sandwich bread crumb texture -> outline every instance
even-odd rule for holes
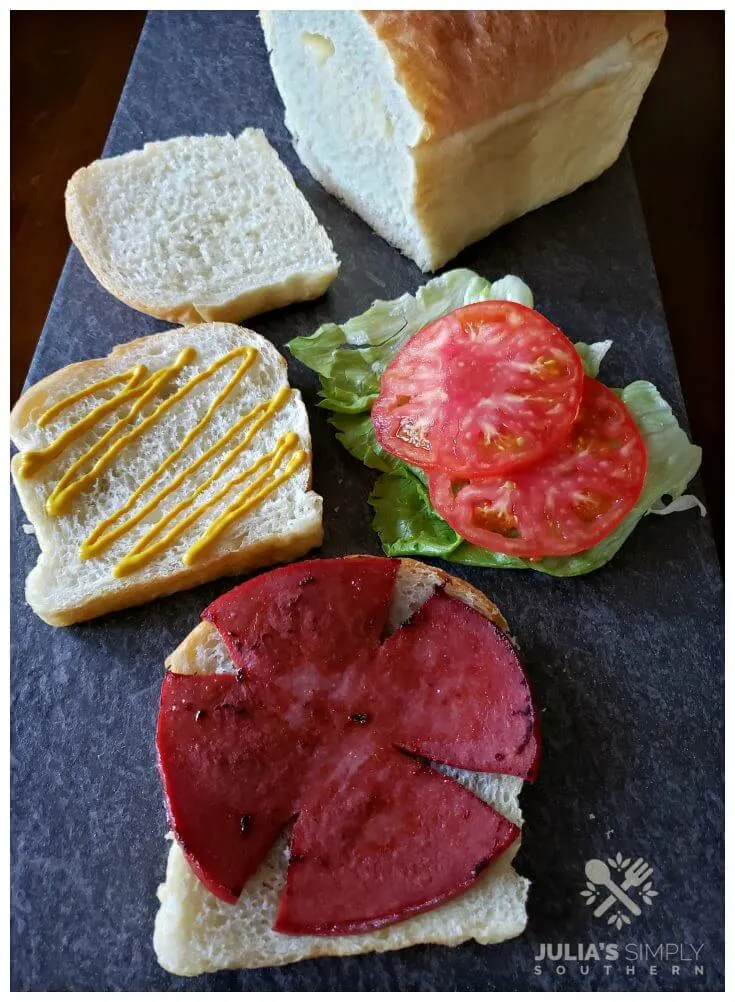
[[[166,320],[187,324],[209,321],[237,322],[263,311],[321,295],[336,276],[339,264],[327,234],[261,130],[248,128],[239,136],[182,137],[148,144],[141,150],[98,161],[77,171],[66,186],[66,214],[70,235],[96,278],[115,296],[135,309]]]

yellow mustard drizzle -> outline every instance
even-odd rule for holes
[[[228,443],[245,427],[250,424],[243,441],[235,448],[229,451],[211,476],[199,489],[198,494],[215,480],[248,446],[257,432],[280,408],[290,395],[290,387],[282,387],[272,398],[259,404],[249,412],[238,419],[235,424],[210,447],[183,470],[129,519],[110,531],[106,531],[131,509],[144,492],[185,448],[184,443],[162,463],[130,497],[124,505],[110,516],[101,521],[80,546],[80,556],[85,559],[96,555],[138,523],[166,497],[175,491],[187,477],[191,475]],[[221,401],[219,396],[206,412],[209,416]],[[187,502],[191,500],[194,495],[188,495]],[[197,427],[203,427],[204,418]]]
[[[226,482],[224,486],[209,499],[194,509],[159,539],[155,538],[204,491],[217,478],[220,468],[207,480],[179,503],[153,526],[118,563],[113,570],[114,577],[123,576],[148,562],[176,539],[203,514],[226,496],[232,488],[246,480],[264,466],[266,470],[250,484],[228,508],[211,524],[200,538],[185,553],[183,561],[188,567],[199,553],[209,545],[237,518],[258,504],[299,468],[307,457],[303,450],[295,450],[299,440],[295,433],[289,432],[280,438],[275,448],[269,453],[261,457],[247,469]],[[283,472],[269,484],[265,483],[275,472],[285,456],[294,453]]]
[[[180,372],[182,368],[197,357],[193,348],[184,348],[171,366],[158,371],[137,388],[143,393],[129,411],[78,460],[67,471],[53,490],[46,503],[47,512],[52,515],[62,514],[68,507],[69,501],[97,479],[127,444],[136,439],[176,403],[234,358],[243,356],[243,361],[237,372],[241,374],[251,365],[256,353],[252,348],[235,349],[218,359],[184,384],[129,431],[116,440],[96,462],[89,472],[75,480],[77,474],[102,448],[116,433],[135,419],[145,405],[157,392],[162,385]],[[233,385],[232,381],[222,392],[222,401]],[[83,420],[63,434],[66,434],[82,424]]]
[[[88,386],[69,396],[64,398],[49,408],[36,421],[38,428],[44,427],[63,411],[75,403],[103,389],[127,381],[129,386],[148,371],[144,365],[138,365],[124,373],[106,378]],[[105,409],[114,401],[119,402],[117,394],[113,399],[95,410],[98,415],[100,409]]]
[[[123,402],[141,392],[139,381],[147,372],[146,366],[140,365],[118,377],[103,380],[62,400],[42,414],[37,421],[38,427],[44,427],[62,410],[79,400],[97,391],[124,380],[128,385],[110,399],[97,406],[43,449],[26,451],[21,457],[19,472],[23,478],[31,478],[49,462],[58,457],[69,444],[92,427],[103,417],[114,410]]]
[[[237,369],[202,417],[169,456],[142,483],[116,512],[102,520],[80,545],[80,559],[96,556],[146,517],[150,512],[245,428],[243,440],[225,454],[213,473],[153,526],[114,567],[113,575],[120,577],[149,562],[235,487],[265,467],[265,472],[243,490],[237,498],[188,549],[182,560],[187,566],[233,522],[260,503],[303,464],[308,454],[297,448],[298,436],[291,431],[281,437],[273,450],[225,484],[213,497],[198,506],[157,541],[152,542],[174,519],[217,480],[246,449],[259,429],[282,407],[292,392],[288,386],[280,388],[269,400],[260,403],[237,420],[211,447],[199,456],[128,519],[116,525],[159,478],[188,448],[256,359],[257,351],[250,347],[233,349],[196,375],[110,446],[83,477],[76,474],[101,452],[118,431],[130,424],[159,389],[197,356],[195,349],[183,348],[172,365],[149,375],[145,365],[138,365],[124,373],[101,380],[57,402],[39,417],[36,424],[42,428],[73,403],[113,385],[125,384],[112,398],[98,405],[44,448],[23,453],[18,469],[21,477],[29,478],[62,453],[66,447],[127,400],[135,401],[128,411],[65,472],[47,499],[46,508],[50,515],[63,514],[70,501],[102,473],[126,444],[133,440],[189,392],[235,358],[242,359]],[[277,473],[280,463],[293,452],[282,473]]]
[[[276,471],[281,459],[292,448],[290,443],[283,445],[283,455],[276,454],[263,475],[245,489],[229,507],[215,519],[200,537],[189,548],[184,555],[183,561],[188,567],[194,562],[201,552],[210,546],[229,526],[255,507],[295,473],[303,465],[307,458],[306,451],[299,449],[294,451],[284,470],[268,483],[264,483],[268,477]],[[298,444],[298,437],[290,432],[280,440],[291,439]]]

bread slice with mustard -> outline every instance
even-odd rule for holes
[[[107,357],[70,364],[27,389],[11,414],[11,437],[19,451],[12,461],[13,480],[42,552],[26,581],[26,598],[37,615],[54,626],[69,625],[222,577],[292,559],[322,543],[322,500],[311,489],[311,441],[307,414],[299,391],[289,388],[285,360],[269,342],[254,332],[231,324],[214,323],[174,329],[117,346]]]
[[[667,37],[663,12],[477,11],[296,11],[260,12],[274,77],[285,104],[285,116],[297,153],[314,177],[425,271],[435,270],[467,246],[509,221],[579,187],[609,167],[619,155],[644,92],[660,60]]]
[[[454,945],[473,939],[482,944],[496,943],[518,935],[525,929],[528,880],[516,873],[512,864],[520,844],[519,838],[481,874],[470,889],[433,909],[372,932],[347,935],[292,935],[274,931],[273,926],[285,881],[289,857],[286,831],[247,884],[235,904],[227,903],[210,892],[193,872],[178,842],[171,842],[165,878],[158,891],[160,906],[155,923],[154,946],[160,965],[174,974],[189,976],[230,968],[252,968],[281,965],[317,956],[341,956],[395,950],[422,943]],[[508,626],[496,606],[468,583],[411,559],[402,559],[398,568],[387,627],[393,631],[403,624],[440,588],[449,596],[467,604],[505,632]],[[233,661],[217,629],[206,620],[197,626],[165,662],[169,671],[187,675],[235,672]],[[518,800],[524,781],[516,776],[492,775],[439,766],[516,825],[523,823]]]

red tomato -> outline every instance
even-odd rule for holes
[[[552,451],[568,434],[579,411],[584,374],[580,358],[564,334],[536,311],[507,301],[485,301],[458,309],[421,329],[399,351],[384,372],[372,415],[377,440],[388,452],[423,469],[465,477],[487,476],[525,465]]]
[[[585,377],[581,411],[568,439],[554,453],[511,475],[459,482],[457,478],[435,473],[428,478],[433,507],[465,540],[489,550],[527,558],[568,555],[588,549],[610,533],[633,508],[642,491],[647,465],[647,454],[642,438],[625,405],[611,390],[592,378]]]

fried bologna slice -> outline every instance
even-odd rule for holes
[[[453,945],[475,938],[480,943],[495,943],[518,935],[525,929],[528,882],[514,871],[511,863],[520,843],[517,839],[462,895],[434,909],[374,932],[335,936],[290,935],[272,930],[286,878],[288,833],[284,834],[246,885],[236,905],[227,904],[208,891],[195,876],[177,843],[171,844],[165,880],[157,892],[161,903],[155,926],[154,945],[160,964],[173,973],[188,976],[228,968],[251,968],[285,964],[310,957],[387,951],[422,943]],[[401,560],[388,621],[392,629],[404,622],[443,584],[447,595],[461,599],[505,631],[508,627],[499,611],[485,596],[460,580],[415,561]],[[186,674],[208,674],[235,670],[229,653],[214,625],[204,622],[197,626],[167,660],[168,670]],[[440,770],[456,779],[514,824],[523,822],[517,800],[524,781],[518,777],[474,773],[442,766]]]

